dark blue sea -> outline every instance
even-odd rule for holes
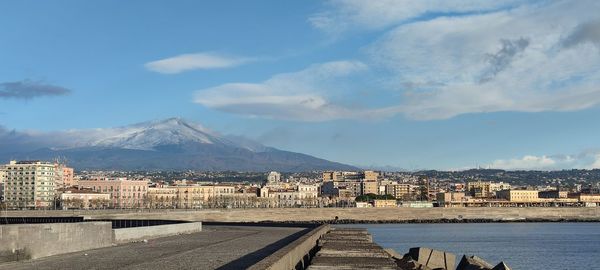
[[[375,224],[341,225],[346,226],[367,228],[372,235],[374,241],[385,248],[392,248],[401,254],[406,254],[411,247],[426,247],[448,251],[457,255],[457,264],[463,254],[474,254],[494,265],[503,260],[514,270],[575,269],[600,269],[600,223],[479,223],[477,224]]]

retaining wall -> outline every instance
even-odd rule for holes
[[[79,223],[62,223],[28,224],[0,225],[0,262],[28,259],[32,259],[59,254],[112,246],[112,231],[110,222],[81,222]]]
[[[112,230],[112,238],[113,242],[118,244],[142,240],[162,237],[180,234],[187,234],[202,231],[202,222],[191,222],[189,223],[183,223],[166,225],[162,225],[142,227],[138,227],[115,229]]]
[[[316,253],[318,240],[330,230],[330,226],[326,224],[318,227],[307,233],[283,248],[270,255],[248,269],[253,270],[262,270],[266,269],[273,270],[305,269],[311,258]]]

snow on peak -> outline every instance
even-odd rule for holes
[[[180,118],[171,118],[164,120],[147,122],[124,127],[105,130],[107,136],[90,143],[90,146],[115,147],[118,148],[144,150],[151,150],[157,146],[166,145],[173,145],[193,142],[209,144],[222,143],[219,135],[204,127],[198,124],[187,122]]]

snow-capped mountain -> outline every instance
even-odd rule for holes
[[[186,121],[180,118],[171,118],[166,120],[146,122],[123,127],[44,133],[31,133],[0,130],[0,158],[5,160],[12,159],[52,159],[57,157],[66,158],[76,169],[121,169],[125,170],[166,169],[178,170],[183,169],[255,171],[277,170],[284,171],[296,171],[338,169],[350,170],[354,167],[317,158],[303,154],[279,150],[239,136],[228,136],[219,134],[199,124]]]
[[[235,146],[235,143],[227,140],[210,130],[198,124],[187,122],[180,118],[171,118],[166,120],[141,123],[125,127],[102,131],[107,135],[105,137],[89,142],[87,146],[98,147],[109,147],[139,150],[154,150],[155,147],[163,145],[174,145],[191,143],[214,144],[225,144]]]

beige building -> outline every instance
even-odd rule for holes
[[[176,207],[177,201],[177,188],[172,186],[162,186],[158,187],[149,187],[147,193],[147,207],[155,209],[172,208]]]
[[[56,171],[58,176],[57,179],[57,186],[60,188],[65,188],[72,187],[77,185],[77,181],[74,177],[74,169],[61,164],[57,164],[56,167]]]
[[[467,190],[472,197],[477,198],[487,198],[492,197],[495,195],[491,192],[490,188],[491,182],[487,181],[477,181],[475,182],[468,182],[467,185]]]
[[[385,186],[385,194],[387,195],[391,195],[397,199],[403,199],[408,197],[411,193],[411,188],[410,184],[390,184]]]
[[[337,197],[356,197],[362,194],[362,190],[361,181],[329,181],[325,182],[321,185],[321,194],[325,195]]]
[[[7,165],[0,165],[0,183],[4,183],[6,179],[6,170],[5,166]]]
[[[342,180],[342,176],[341,172],[332,171],[328,171],[322,173],[323,182],[333,181],[337,181]]]
[[[361,195],[372,194],[379,194],[379,186],[377,180],[371,180],[363,179],[365,180],[361,181]]]
[[[359,180],[364,178],[364,173],[359,172],[339,171],[327,171],[322,173],[323,181],[323,182],[334,181],[343,181],[352,180],[359,181]]]
[[[588,194],[580,193],[576,193],[569,196],[569,197],[577,199],[579,202],[592,203],[600,203],[600,194]]]
[[[317,184],[298,184],[297,189],[300,194],[301,194],[301,198],[315,198],[319,196],[319,185]]]
[[[203,205],[208,203],[210,199],[215,195],[215,191],[213,186],[207,186],[193,185],[191,186],[176,186],[176,194],[177,202],[176,204],[177,208],[181,208],[185,209],[192,208],[201,208]]]
[[[500,199],[506,200],[512,202],[539,202],[538,190],[501,190],[496,193],[497,198]]]
[[[260,188],[261,197],[269,199],[270,207],[298,207],[302,206],[311,207],[318,205],[319,201],[319,185],[315,184],[298,184],[294,187],[286,189],[279,189],[267,187]]]
[[[383,200],[375,199],[377,200],[373,200],[373,206],[376,208],[381,208],[394,207],[398,207],[397,204],[396,200]]]
[[[175,186],[176,190],[177,208],[201,208],[205,206],[218,207],[225,207],[232,204],[235,196],[236,196],[235,187],[226,185],[189,185],[187,186]]]
[[[503,190],[510,190],[511,188],[510,184],[502,182],[497,183],[489,181],[477,181],[473,182],[467,182],[467,190],[470,196],[472,196],[475,198],[490,198],[496,196],[496,192]]]
[[[377,181],[379,177],[379,172],[373,171],[364,171],[364,180],[373,181]]]
[[[6,203],[9,208],[47,208],[53,206],[55,200],[56,190],[55,182],[57,177],[54,164],[49,162],[35,161],[10,161],[10,163],[4,166],[5,170],[5,186],[4,190]]]
[[[79,189],[90,189],[97,192],[111,194],[111,206],[115,208],[143,208],[146,203],[146,197],[148,189],[148,180],[130,180],[126,178],[97,178],[99,179],[83,180],[79,180]]]
[[[489,187],[489,189],[490,193],[495,194],[495,192],[503,190],[509,190],[511,189],[511,185],[507,183],[501,182],[490,182]]]
[[[436,194],[436,202],[437,200],[439,206],[450,206],[455,202],[461,202],[465,200],[466,199],[465,194],[464,192],[441,192]]]
[[[111,194],[107,193],[101,193],[91,190],[82,190],[75,188],[69,188],[65,189],[59,189],[58,191],[60,194],[60,198],[63,209],[74,209],[72,208],[81,209],[96,209],[107,208],[110,206]]]

